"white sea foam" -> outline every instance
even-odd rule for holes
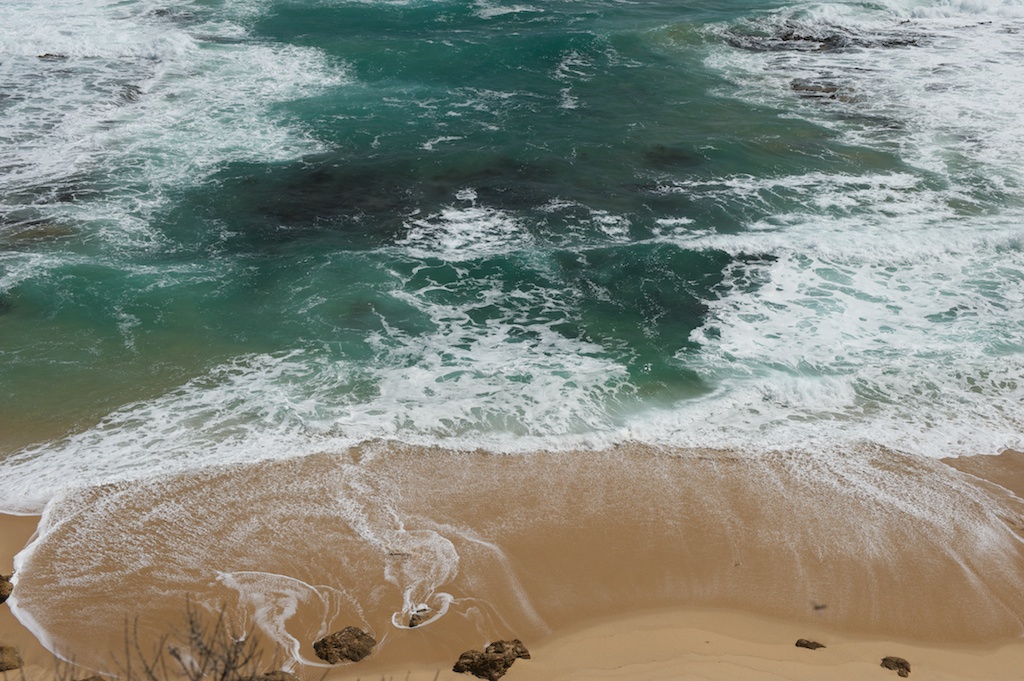
[[[484,19],[490,19],[510,14],[531,13],[542,13],[545,11],[543,8],[530,5],[515,4],[509,5],[504,5],[493,2],[489,0],[476,0],[475,4],[477,8],[475,13],[480,17]]]
[[[1,102],[0,135],[8,141],[0,149],[0,187],[5,193],[4,212],[28,209],[47,218],[83,222],[106,239],[145,247],[153,238],[146,218],[163,203],[167,190],[198,183],[226,162],[242,160],[279,160],[293,158],[318,149],[318,143],[267,114],[270,104],[309,95],[345,81],[344,69],[314,49],[249,42],[241,25],[230,20],[231,12],[206,22],[174,20],[186,10],[145,2],[131,5],[103,0],[84,3],[49,5],[23,2],[5,6],[8,39],[0,38],[0,52],[6,59],[0,78],[4,91],[14,93]],[[232,7],[240,19],[248,4]]]
[[[459,201],[470,205],[444,207],[438,214],[412,220],[407,223],[407,232],[404,237],[396,241],[396,245],[409,249],[410,253],[422,257],[440,257],[450,261],[464,261],[515,250],[528,249],[533,240],[520,220],[503,211],[476,205],[476,192],[470,187],[459,191],[456,196]]]
[[[5,458],[6,475],[0,485],[3,510],[19,513],[36,512],[67,482],[94,484],[236,462],[306,455],[321,451],[338,451],[364,440],[382,438],[471,449],[483,446],[505,452],[595,444],[616,429],[616,418],[609,409],[631,394],[626,368],[609,358],[601,346],[557,332],[572,304],[571,294],[531,285],[507,290],[501,278],[443,282],[460,263],[439,265],[437,281],[428,270],[416,273],[424,285],[393,294],[429,317],[433,332],[412,334],[392,327],[367,338],[374,358],[366,364],[315,351],[243,357],[156,399],[123,406],[93,427],[62,440],[30,447]],[[446,301],[446,288],[469,285],[479,288],[472,302],[461,304]]]
[[[1024,175],[1014,156],[1024,142],[1017,97],[1024,91],[1017,7],[997,2],[958,3],[892,2],[882,8],[851,3],[791,7],[763,19],[758,30],[853,36],[850,48],[830,49],[785,45],[764,51],[717,47],[707,61],[734,82],[733,94],[828,127],[853,147],[869,147],[900,156],[908,171],[819,173],[774,177],[733,176],[712,181],[681,182],[665,188],[713,204],[744,205],[764,217],[749,223],[740,234],[682,230],[660,237],[687,247],[722,250],[737,256],[702,326],[691,338],[702,349],[679,358],[708,377],[716,392],[682,409],[649,415],[641,431],[671,442],[781,448],[873,442],[927,456],[992,452],[1023,445],[1024,420],[1017,405],[1024,399],[1024,331],[1017,311],[1024,296]],[[826,82],[844,93],[843,99],[802,98],[791,82]]]

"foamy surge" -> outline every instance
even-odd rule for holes
[[[785,111],[785,115],[828,127],[846,143],[851,167],[870,164],[871,154],[898,156],[907,171],[827,173],[771,177],[734,176],[711,182],[678,182],[662,190],[767,213],[738,235],[682,229],[664,237],[688,248],[720,249],[737,255],[703,325],[692,337],[702,347],[696,366],[719,388],[714,396],[688,408],[650,418],[665,439],[697,444],[793,446],[801,441],[874,442],[922,455],[961,454],[1020,446],[1024,426],[1018,406],[1024,398],[1024,331],[1017,312],[1024,297],[1024,174],[1014,156],[1024,141],[1019,109],[1014,103],[1024,92],[1021,8],[1002,2],[952,3],[893,2],[881,7],[853,3],[797,5],[746,23],[714,29],[725,42],[708,59],[733,82],[721,92]]]

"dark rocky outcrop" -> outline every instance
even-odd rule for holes
[[[838,85],[827,81],[817,81],[806,79],[794,79],[790,85],[794,91],[816,95],[825,95],[839,92],[840,88]]]
[[[13,589],[13,585],[9,577],[0,575],[0,603],[4,603],[11,594]],[[0,311],[2,311],[2,301],[0,301]]]
[[[917,46],[920,40],[919,35],[904,33],[900,29],[868,33],[840,26],[823,23],[787,22],[779,26],[769,22],[754,22],[743,25],[738,25],[727,31],[724,36],[730,45],[743,49],[757,51],[830,51],[854,48],[895,48]]]
[[[821,648],[825,648],[826,646],[818,642],[805,639],[798,639],[795,644],[797,648],[798,647],[806,648],[812,650],[820,649]]]
[[[454,673],[470,673],[479,678],[495,681],[504,675],[517,658],[530,659],[530,654],[520,640],[515,639],[510,641],[498,641],[490,644],[482,651],[473,650],[462,653],[453,668]]]
[[[790,84],[791,89],[802,97],[806,98],[836,100],[848,103],[853,103],[859,100],[852,89],[843,87],[832,82],[824,80],[794,79]]]
[[[687,150],[677,147],[659,144],[649,148],[643,153],[644,161],[653,167],[665,169],[693,167],[700,164],[700,159],[692,154]]]
[[[882,659],[881,666],[887,669],[894,670],[901,677],[908,677],[910,672],[910,665],[905,659],[891,656],[888,656]]]
[[[0,672],[8,671],[21,668],[23,666],[23,662],[16,647],[4,645],[0,647]]]
[[[314,649],[318,657],[332,664],[336,664],[347,661],[355,662],[363,659],[369,655],[376,644],[376,640],[370,635],[356,627],[348,626],[342,630],[331,634],[314,643]]]

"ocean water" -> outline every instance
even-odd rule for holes
[[[0,512],[38,513],[71,489],[317,454],[378,442],[520,456],[536,450],[585,453],[626,445],[828,455],[885,448],[913,460],[1024,448],[1024,119],[1024,5],[1010,0],[889,0],[826,2],[703,0],[84,0],[73,3],[5,0],[0,12]]]
[[[4,2],[0,57],[0,381],[4,511],[35,512],[64,484],[142,478],[157,472],[334,450],[373,438],[498,452],[603,447],[622,442],[737,448],[843,448],[864,441],[923,456],[993,453],[1024,444],[1024,254],[1024,166],[1020,166],[1024,6],[1003,0],[806,3],[754,2],[330,2],[93,0],[70,4]]]

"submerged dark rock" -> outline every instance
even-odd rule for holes
[[[484,651],[471,650],[462,653],[459,659],[453,667],[453,671],[459,673],[470,673],[479,678],[495,681],[504,675],[517,658],[530,659],[531,655],[519,639],[508,641],[499,641],[489,644]]]
[[[336,664],[347,661],[355,662],[363,659],[369,655],[376,644],[376,640],[371,636],[359,628],[348,626],[342,630],[331,634],[314,643],[314,650],[318,657],[332,664]]]
[[[5,602],[12,592],[13,588],[13,585],[9,577],[0,575],[0,603]],[[4,299],[0,296],[0,312],[4,312]]]
[[[16,647],[3,645],[0,648],[0,672],[8,671],[21,668],[23,666],[23,662]]]
[[[799,93],[801,97],[819,99],[839,100],[848,103],[857,101],[852,89],[842,87],[829,81],[821,81],[805,79],[794,79],[790,84],[791,89],[795,92]]]
[[[840,91],[840,87],[827,81],[815,81],[804,79],[796,79],[791,82],[790,86],[794,91],[803,92],[819,95],[830,94],[835,93]]]
[[[888,656],[882,659],[881,666],[887,669],[893,670],[897,672],[898,676],[903,677],[908,677],[910,672],[910,665],[905,659],[898,657]]]
[[[806,648],[812,650],[820,649],[821,648],[825,648],[826,646],[818,642],[805,639],[798,639],[795,644],[797,648],[798,647]]]
[[[755,51],[829,51],[853,48],[891,48],[917,46],[920,37],[899,32],[865,33],[848,28],[825,23],[807,24],[796,22],[788,22],[781,25],[772,25],[763,23],[734,27],[725,34],[726,41],[734,47]]]
[[[690,167],[699,165],[701,159],[682,149],[672,146],[658,144],[651,147],[644,152],[644,159],[647,164],[659,168],[667,168]]]

